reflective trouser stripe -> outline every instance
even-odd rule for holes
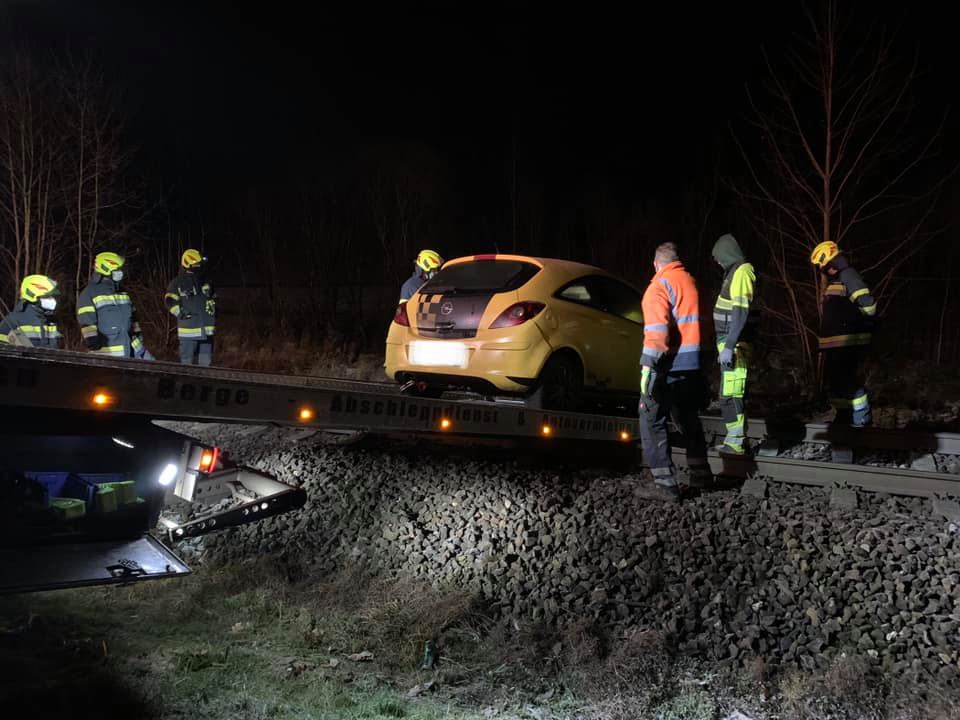
[[[121,356],[125,356],[125,346],[121,345],[116,346],[108,346],[99,348],[99,349],[95,351],[104,354],[114,355]]]
[[[851,407],[856,410],[860,410],[864,408],[869,406],[869,402],[866,393],[861,393],[854,397],[851,402]]]
[[[86,338],[95,337],[98,333],[97,326],[93,325],[81,327],[81,332],[83,337]]]
[[[725,425],[726,433],[724,444],[733,450],[738,451],[743,450],[746,430],[746,419],[744,399],[749,364],[751,353],[751,346],[746,343],[738,343],[734,349],[734,369],[722,371],[721,376],[721,381],[720,403]],[[721,350],[724,344],[722,340],[718,345]]]
[[[203,334],[203,328],[178,328],[178,336],[181,338],[201,338]]]
[[[651,473],[654,478],[655,484],[668,487],[672,487],[677,485],[676,479],[674,477],[672,468],[651,468]]]
[[[205,334],[210,335],[214,334],[215,328],[215,326],[205,326],[204,329]]]

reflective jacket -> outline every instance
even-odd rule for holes
[[[749,262],[739,262],[726,269],[723,285],[714,307],[713,316],[717,343],[725,347],[729,344],[732,348],[739,342],[751,342],[755,340],[760,318],[754,304],[756,277],[754,267]]]
[[[655,275],[643,296],[642,303],[644,322],[644,346],[640,363],[668,372],[679,372],[699,369],[700,341],[699,301],[697,288],[693,278],[685,269],[679,260],[668,264]]]
[[[169,312],[178,318],[178,336],[182,339],[203,339],[213,335],[215,331],[216,298],[214,290],[210,283],[204,281],[197,273],[184,270],[169,284],[165,297],[165,304]]]
[[[77,314],[84,342],[89,349],[106,354],[123,357],[144,357],[144,346],[140,328],[130,296],[117,285],[110,277],[95,273],[90,282],[79,295],[77,305]]]
[[[0,344],[9,344],[8,335],[14,331],[19,331],[24,336],[29,339],[32,346],[50,349],[60,349],[62,336],[54,320],[43,311],[39,304],[22,300],[17,303],[12,312],[0,321]]]
[[[840,255],[828,264],[827,268],[837,269],[837,273],[833,275],[826,274],[827,282],[824,292],[819,342],[820,349],[867,345],[871,342],[872,331],[877,309],[876,300],[858,272]]]

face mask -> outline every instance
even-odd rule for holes
[[[124,275],[122,270],[113,271],[111,276],[114,282],[119,282],[123,279]]]
[[[44,311],[51,312],[55,310],[57,305],[57,299],[49,297],[45,297],[40,299],[40,306]]]

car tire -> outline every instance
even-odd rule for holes
[[[579,362],[575,359],[567,355],[554,355],[547,362],[540,374],[539,381],[542,408],[550,410],[572,411],[578,408],[582,399],[583,391],[583,375]]]

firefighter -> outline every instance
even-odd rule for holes
[[[443,260],[437,252],[429,249],[424,249],[418,254],[414,264],[414,273],[402,285],[399,303],[403,303],[409,300],[420,288],[427,281],[433,277],[443,264]]]
[[[810,257],[811,263],[823,271],[826,281],[824,291],[819,338],[819,350],[823,353],[826,379],[830,395],[830,401],[836,411],[834,422],[863,428],[872,425],[871,409],[864,384],[863,365],[870,341],[877,310],[876,300],[858,272],[852,267],[835,242],[826,241],[817,245]]]
[[[686,438],[687,459],[692,487],[704,487],[713,479],[706,457],[706,444],[699,414],[704,388],[700,367],[700,331],[698,291],[694,279],[685,269],[678,256],[676,245],[668,242],[660,245],[656,251],[654,261],[655,274],[643,296],[644,340],[641,361],[641,397],[639,405],[639,421],[644,458],[652,473],[658,494],[664,499],[675,501],[679,499],[680,490],[673,467],[667,425],[673,411]]]
[[[154,356],[146,349],[140,327],[131,298],[120,286],[124,275],[124,258],[115,252],[101,252],[94,258],[94,271],[89,283],[78,296],[77,315],[84,343],[88,349],[112,356],[154,360]]]
[[[215,330],[216,298],[213,287],[204,277],[203,271],[206,266],[206,259],[197,249],[186,249],[181,258],[181,271],[168,287],[165,297],[165,303],[169,312],[177,318],[181,363],[211,366],[213,351],[213,338]]]
[[[57,304],[59,293],[58,284],[50,277],[38,274],[26,276],[21,284],[20,299],[10,314],[0,320],[0,344],[25,345],[49,349],[57,349],[61,347],[62,336],[53,317]]]
[[[724,277],[721,289],[715,304],[713,314],[718,350],[718,362],[721,372],[720,405],[726,429],[725,439],[717,449],[722,453],[739,455],[745,453],[744,445],[746,422],[744,398],[750,358],[758,324],[758,315],[754,306],[756,275],[754,268],[746,259],[736,239],[731,234],[725,234],[716,241],[712,251],[713,258],[723,269]]]

